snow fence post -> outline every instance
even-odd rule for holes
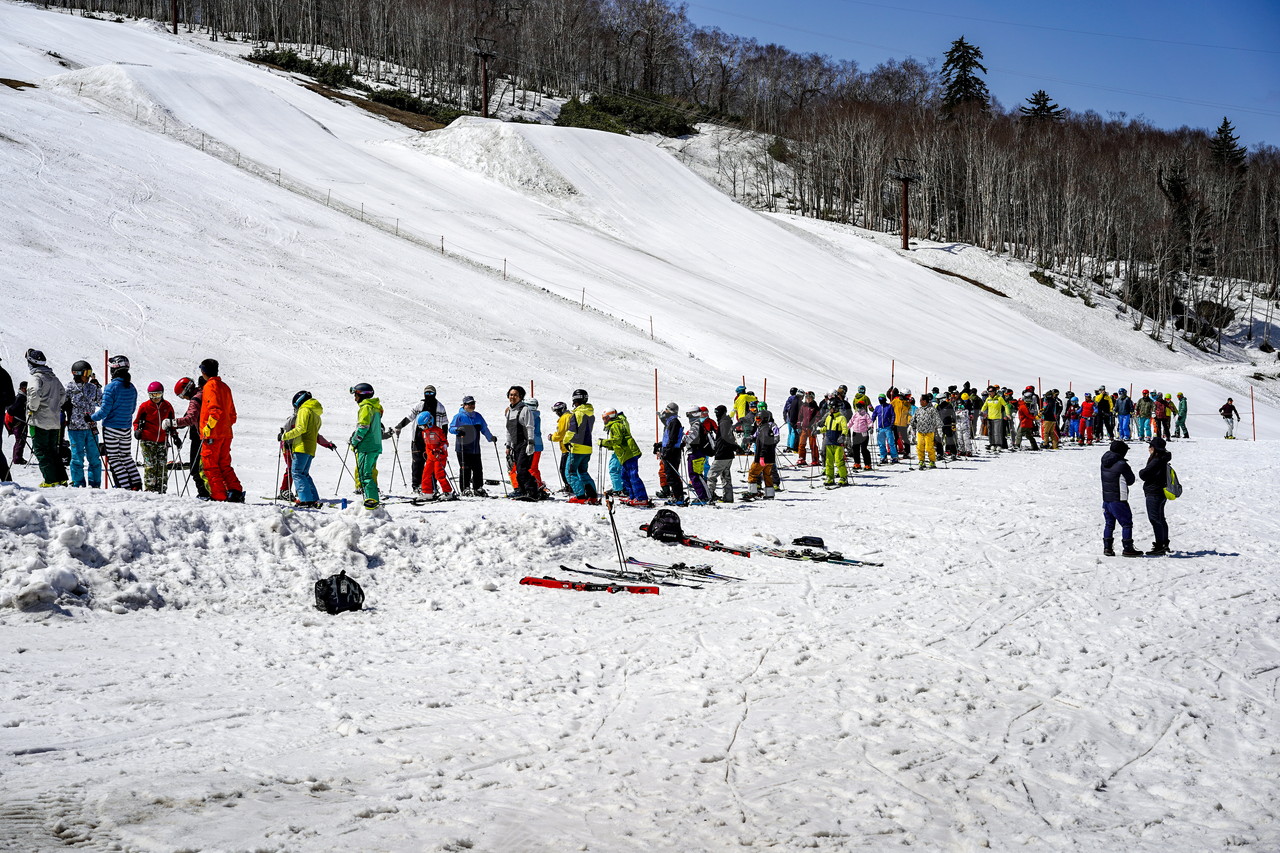
[[[1253,440],[1256,442],[1256,411],[1254,393],[1254,387],[1251,383],[1250,387],[1251,403],[1251,416]]]

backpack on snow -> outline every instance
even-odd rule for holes
[[[665,542],[679,542],[685,538],[679,516],[673,510],[664,508],[657,511],[647,528],[646,532],[649,537]]]
[[[364,598],[363,590],[355,580],[347,577],[344,569],[339,574],[317,581],[315,585],[315,608],[333,615],[346,611],[357,611],[362,609]]]
[[[1173,467],[1170,464],[1167,468],[1166,484],[1164,488],[1164,494],[1167,500],[1175,500],[1181,496],[1183,492],[1183,487]]]

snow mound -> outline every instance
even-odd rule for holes
[[[518,125],[471,117],[461,117],[442,130],[397,141],[420,152],[443,158],[465,169],[482,175],[515,191],[541,199],[567,199],[578,194],[577,188],[531,143]]]
[[[64,94],[93,100],[115,113],[150,123],[164,119],[173,120],[173,113],[159,102],[137,76],[138,65],[107,64],[73,71],[46,78],[41,84]]]
[[[431,590],[413,580],[423,572],[432,574],[435,586],[492,586],[493,578],[527,572],[530,559],[551,565],[579,541],[602,535],[588,519],[462,517],[428,527],[423,514],[368,513],[361,508],[305,513],[252,504],[240,506],[176,502],[169,496],[108,491],[63,490],[56,494],[10,485],[0,489],[0,608],[69,611],[86,608],[120,613],[145,608],[222,607],[276,601],[290,609],[309,601],[314,581],[342,570],[383,595],[432,605]],[[524,545],[513,551],[509,544],[517,534]]]

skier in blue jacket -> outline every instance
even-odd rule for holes
[[[496,437],[491,433],[483,416],[476,411],[475,397],[468,395],[463,398],[461,407],[450,423],[447,431],[456,436],[456,451],[459,459],[460,475],[459,489],[464,496],[487,496],[484,486],[482,458],[480,450],[480,440],[481,436],[492,442],[496,442]]]
[[[895,420],[895,411],[893,406],[889,404],[885,394],[879,394],[878,399],[878,404],[873,411],[873,422],[876,430],[880,459],[880,464],[886,464],[891,457],[893,463],[898,463],[898,454],[896,445],[894,428]]]
[[[108,361],[112,379],[103,391],[101,406],[89,416],[92,421],[101,422],[103,426],[103,439],[111,477],[116,487],[140,492],[142,485],[142,479],[133,458],[131,443],[131,432],[138,393],[131,380],[129,360],[124,356],[114,356]]]

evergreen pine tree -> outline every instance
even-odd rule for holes
[[[942,112],[949,117],[964,111],[974,110],[985,113],[989,110],[990,95],[984,80],[976,72],[986,73],[987,69],[981,62],[983,54],[980,48],[967,42],[963,36],[953,42],[945,57],[941,72],[943,87]]]
[[[1029,106],[1020,106],[1019,111],[1025,120],[1044,121],[1062,121],[1066,110],[1053,102],[1045,91],[1042,89],[1037,91],[1027,99]]]
[[[1210,143],[1210,152],[1213,162],[1225,172],[1234,172],[1241,173],[1245,170],[1246,154],[1246,149],[1239,145],[1239,138],[1234,132],[1234,128],[1228,118],[1224,117],[1223,121]]]

